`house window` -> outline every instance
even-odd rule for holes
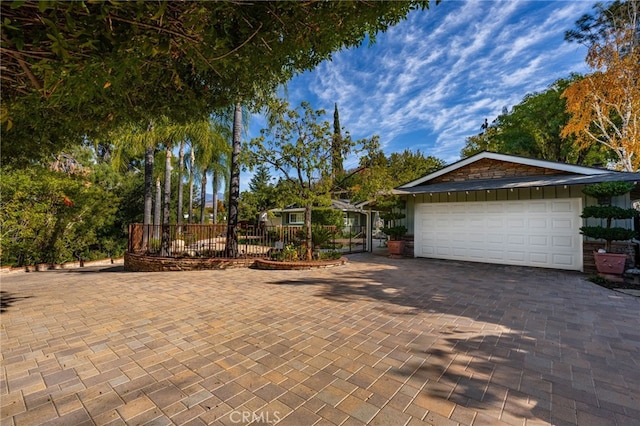
[[[352,215],[348,213],[344,213],[344,226],[347,227],[356,227],[360,225],[360,223],[358,215]]]
[[[304,213],[302,212],[297,212],[295,213],[289,213],[289,223],[292,224],[304,224]]]

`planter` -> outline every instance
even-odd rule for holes
[[[404,256],[405,241],[401,240],[388,240],[387,243],[389,255],[394,256]]]
[[[341,257],[338,259],[334,259],[318,261],[293,261],[289,262],[285,261],[276,261],[265,259],[256,259],[254,265],[255,269],[276,270],[305,270],[327,268],[346,264],[349,260],[345,257]]]
[[[594,257],[596,265],[598,272],[606,274],[621,274],[624,272],[627,255],[626,254],[604,253],[594,252]]]

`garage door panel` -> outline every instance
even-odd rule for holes
[[[487,250],[487,258],[493,260],[504,260],[505,251],[501,250],[493,250],[489,249],[491,250]]]
[[[555,254],[551,257],[553,257],[553,262],[556,264],[569,266],[575,263],[576,259],[575,260],[575,256],[559,254]]]
[[[434,247],[429,246],[427,247],[420,247],[419,250],[420,255],[417,257],[432,257],[435,253]]]
[[[548,223],[546,218],[532,218],[528,220],[528,226],[529,228],[538,229],[544,229],[548,227]]]
[[[470,259],[480,260],[484,259],[485,255],[485,249],[477,248],[470,248],[468,251],[468,255]]]
[[[466,257],[467,255],[467,249],[463,247],[453,247],[451,251],[453,257]]]
[[[549,244],[549,237],[544,235],[532,235],[534,236],[529,236],[529,238],[528,242],[530,246],[534,246],[541,247],[539,246],[547,247]]]
[[[526,211],[526,207],[524,203],[520,202],[510,202],[508,203],[501,203],[504,212],[511,213],[523,213]]]
[[[419,256],[518,265],[524,265],[577,270],[582,270],[582,239],[578,229],[582,222],[579,216],[581,209],[581,199],[577,199],[510,201],[499,201],[420,204],[416,205],[415,217],[420,229],[416,229],[415,254]]]
[[[508,229],[509,228],[514,229],[524,229],[525,227],[525,219],[523,218],[514,217],[512,218],[508,218],[506,222],[507,222]]]
[[[575,226],[573,221],[569,219],[563,219],[553,218],[552,221],[552,228],[555,230],[563,230],[572,231]]]
[[[527,211],[530,213],[546,213],[548,209],[548,203],[544,202],[534,201],[527,203]]]
[[[552,245],[553,247],[564,248],[573,248],[574,244],[574,238],[571,236],[552,236]]]
[[[515,262],[521,263],[525,262],[527,256],[525,252],[523,251],[508,251],[507,254],[506,259]]]
[[[504,223],[501,219],[493,218],[492,219],[491,217],[486,219],[486,225],[487,229],[500,229],[504,227]]]
[[[487,238],[485,234],[481,233],[469,233],[467,237],[467,241],[471,244],[478,243],[478,244],[482,244],[486,242]]]
[[[570,213],[572,210],[572,203],[569,201],[555,201],[551,203],[551,211],[555,213]]]
[[[503,244],[505,240],[505,236],[502,234],[491,233],[486,235],[486,241],[490,244]]]
[[[549,263],[549,256],[547,253],[539,252],[530,252],[529,258],[530,258],[531,263],[540,265],[545,266]]]
[[[451,251],[449,247],[447,246],[438,246],[440,247],[436,247],[436,254],[440,255],[441,256],[449,256],[451,255]]]
[[[486,203],[485,212],[489,214],[502,214],[504,211],[504,206],[502,202],[495,202],[491,203]],[[466,203],[464,204],[468,204],[470,203]]]

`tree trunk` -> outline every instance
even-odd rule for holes
[[[233,130],[233,147],[231,160],[231,164],[228,209],[228,220],[225,256],[229,258],[234,258],[238,257],[238,240],[237,235],[238,213],[238,205],[240,190],[240,174],[239,159],[241,148],[242,126],[242,107],[240,103],[236,103],[234,111]]]
[[[305,258],[308,262],[312,260],[312,228],[311,224],[312,208],[312,204],[306,204],[304,214],[305,239]]]
[[[171,161],[172,157],[171,146],[167,145],[165,161],[164,191],[163,207],[162,246],[162,256],[169,256],[170,232],[170,211],[171,189]]]
[[[161,184],[159,176],[156,180],[156,191],[155,198],[154,225],[153,230],[154,228],[153,237],[154,239],[159,240],[160,236],[159,233],[162,220],[161,219],[162,210],[161,209],[162,197]]]
[[[154,147],[146,147],[145,151],[144,180],[144,205],[143,228],[143,246],[148,245],[150,230],[150,226],[152,223],[153,195],[153,176],[154,154]]]
[[[194,185],[194,171],[195,157],[195,153],[192,145],[190,156],[189,182],[189,218],[188,222],[193,224],[193,207]]]
[[[171,147],[167,146],[165,161],[164,187],[163,218],[163,224],[168,225],[170,221],[170,210],[171,188],[171,162],[172,156]]]
[[[206,208],[206,193],[207,175],[208,169],[204,168],[202,176],[201,189],[201,195],[200,218],[200,222],[201,224],[205,224]]]
[[[218,179],[219,179],[217,170],[214,170],[213,173],[212,183],[213,195],[213,223],[217,225],[218,203]]]
[[[185,143],[184,138],[180,144],[179,152],[178,165],[178,188],[177,215],[177,223],[180,224],[183,222],[183,206],[184,188],[183,184],[184,160],[184,147]],[[181,229],[178,230],[181,231]]]

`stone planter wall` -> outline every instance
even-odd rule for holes
[[[340,259],[332,260],[307,262],[301,261],[291,262],[273,261],[265,259],[257,259],[255,262],[254,267],[258,269],[275,270],[303,270],[327,268],[343,265],[349,261],[346,257],[341,257]]]
[[[116,264],[123,264],[123,258],[114,258],[112,259],[106,259],[82,262],[77,261],[60,264],[40,264],[21,267],[14,267],[2,266],[0,269],[0,274],[4,274],[24,272],[31,272],[51,270],[70,269],[74,269],[83,267],[117,265]]]
[[[135,272],[153,272],[176,271],[210,270],[236,268],[246,268],[252,266],[256,260],[255,258],[237,259],[213,258],[172,258],[148,256],[142,254],[126,253],[124,260],[124,267],[126,271]]]

